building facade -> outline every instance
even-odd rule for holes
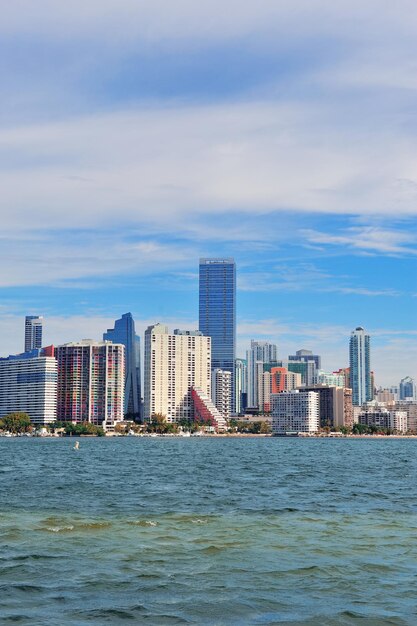
[[[354,406],[361,406],[373,399],[373,391],[370,358],[370,336],[366,333],[362,327],[357,327],[351,334],[349,347],[350,367],[350,380],[352,391],[352,400]]]
[[[239,415],[245,411],[247,404],[247,361],[243,359],[236,359],[235,364],[235,414]]]
[[[280,393],[286,391],[290,391],[295,389],[301,386],[302,382],[302,377],[300,373],[290,372],[287,368],[283,367],[272,367],[271,370],[271,393]]]
[[[34,349],[40,349],[42,345],[43,317],[39,316],[25,316],[25,334],[24,351],[28,352]]]
[[[271,395],[272,432],[276,435],[280,435],[296,433],[306,433],[313,434],[319,430],[319,395],[313,391],[303,391],[295,390]]]
[[[134,417],[136,419],[140,419],[141,413],[141,383],[140,360],[140,337],[136,335],[134,319],[131,313],[125,313],[120,319],[116,320],[113,329],[109,329],[103,335],[103,340],[125,345],[125,378],[124,401],[124,413]]]
[[[163,414],[169,423],[176,422],[183,419],[193,420],[194,411],[191,391],[193,387],[198,388],[206,397],[211,395],[211,337],[205,336],[199,331],[185,331],[175,330],[173,334],[169,333],[167,326],[160,324],[149,326],[145,332],[144,372],[144,420],[150,420],[154,414]]]
[[[326,372],[322,370],[317,370],[315,378],[315,384],[328,385],[333,386],[340,387],[344,388],[346,386],[345,381],[345,375],[341,373],[332,373]]]
[[[414,380],[409,376],[402,379],[399,384],[399,400],[409,400],[413,401],[417,399],[416,390],[416,384]]]
[[[288,360],[288,370],[297,371],[291,368],[291,366],[297,363],[305,363],[306,365],[304,369],[298,372],[302,374],[302,384],[309,385],[314,384],[316,377],[316,372],[321,369],[321,356],[315,355],[309,350],[302,349],[297,351],[295,355],[289,355]]]
[[[45,425],[56,421],[57,413],[57,360],[52,356],[43,356],[41,350],[0,359],[0,418],[11,412],[26,412],[34,425]]]
[[[214,404],[222,416],[227,420],[230,418],[231,394],[232,387],[231,378],[231,373],[217,368],[212,371],[212,398]]]
[[[90,340],[65,344],[57,348],[58,374],[58,401],[57,416],[59,421],[67,421],[75,423],[90,422],[107,430],[113,429],[116,424],[123,420],[124,412],[125,360],[125,348],[123,344],[116,344],[108,341],[98,342]]]
[[[378,428],[390,429],[394,431],[402,434],[406,432],[408,427],[407,422],[407,411],[389,410],[385,407],[376,405],[373,407],[368,407],[359,414],[359,423],[368,426],[374,426]]]
[[[235,410],[235,388],[236,330],[236,267],[233,258],[220,259],[216,258],[200,259],[199,268],[199,329],[203,335],[211,337],[211,352],[212,370],[218,368],[231,373],[232,379],[231,412]]]
[[[259,341],[251,340],[251,345],[246,354],[247,368],[247,398],[248,406],[255,409],[264,410],[264,404],[269,401],[265,399],[265,383],[264,376],[266,364],[277,364],[277,345],[264,341]]]
[[[319,384],[301,388],[306,391],[313,391],[317,393],[319,397],[319,407],[320,427],[333,429],[335,428],[349,425],[350,416],[345,416],[345,391],[344,387],[340,387]]]

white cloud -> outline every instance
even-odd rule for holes
[[[371,226],[353,227],[347,229],[341,234],[336,234],[321,232],[313,230],[304,230],[300,232],[310,243],[317,244],[326,244],[338,246],[344,246],[362,251],[366,250],[379,253],[397,255],[416,255],[417,251],[416,247],[417,239],[414,232],[408,232],[397,230]]]
[[[14,0],[2,7],[2,18],[0,29],[3,33],[40,34],[58,38],[105,37],[111,43],[144,38],[149,41],[172,39],[184,39],[195,40],[206,38],[217,40],[222,37],[237,37],[261,31],[288,36],[288,28],[299,36],[308,34],[313,29],[322,33],[349,32],[357,38],[361,35],[376,36],[382,25],[395,31],[401,26],[404,37],[412,28],[413,19],[416,15],[416,6],[412,0],[401,0],[395,6],[387,0],[368,0],[365,4],[359,0],[340,0],[336,3],[332,0],[293,0],[290,4],[273,0],[249,0],[243,4],[240,0],[201,0],[197,3],[192,0],[90,0],[86,2],[79,0],[59,4],[54,0]]]
[[[321,141],[326,112],[306,107],[255,102],[228,105],[158,108],[91,116],[60,123],[14,128],[4,132],[0,141],[0,183],[2,188],[1,207],[3,229],[19,230],[29,223],[35,228],[95,227],[127,222],[157,224],[180,231],[190,218],[205,214],[214,215],[219,212],[260,214],[282,209],[303,212],[391,215],[394,207],[397,215],[416,215],[417,192],[412,194],[395,185],[398,179],[417,177],[413,140],[375,134],[369,136],[361,129],[350,129],[351,140],[336,126],[327,129],[326,144]],[[381,244],[375,239],[375,250]]]
[[[107,279],[110,286],[112,277],[119,275],[126,277],[133,274],[137,277],[152,274],[162,270],[174,270],[188,265],[190,257],[197,256],[191,246],[162,243],[152,239],[136,242],[119,233],[102,233],[98,232],[78,233],[66,233],[54,233],[35,236],[33,241],[28,243],[27,236],[4,238],[1,246],[0,259],[2,270],[0,277],[0,287],[43,285],[63,287],[67,286],[74,287],[74,280],[78,280],[78,287],[90,287],[94,279]]]

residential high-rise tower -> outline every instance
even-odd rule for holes
[[[74,423],[89,422],[107,429],[113,429],[116,423],[123,420],[125,369],[125,348],[123,344],[116,344],[109,341],[97,342],[90,340],[83,340],[79,342],[70,343],[57,347],[58,375],[58,387],[57,416],[59,421],[69,421]]]
[[[198,331],[186,331],[176,330],[170,334],[166,325],[157,324],[147,328],[145,332],[144,379],[144,420],[150,420],[154,414],[163,414],[169,424],[184,419],[192,420],[195,415],[191,390],[196,387],[205,395],[209,397],[211,393],[211,339]]]
[[[370,360],[370,337],[362,327],[358,327],[351,333],[349,350],[350,366],[350,382],[352,390],[352,402],[354,406],[360,406],[367,402],[372,400],[373,396]]]

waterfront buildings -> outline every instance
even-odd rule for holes
[[[351,334],[349,347],[350,367],[350,380],[352,391],[352,397],[353,405],[360,406],[373,399],[373,390],[370,361],[370,337],[362,327],[357,327]]]
[[[359,415],[359,423],[365,425],[394,430],[399,433],[403,433],[407,432],[407,411],[391,410],[378,404],[369,403],[369,405],[362,409]]]
[[[334,386],[319,384],[302,388],[306,391],[313,391],[317,393],[319,398],[320,427],[333,429],[339,427],[352,425],[351,411],[352,407],[349,403],[349,397],[351,400],[351,394],[346,395],[345,390],[343,386]]]
[[[169,423],[183,419],[193,419],[194,411],[191,390],[194,387],[199,389],[203,395],[210,397],[211,391],[211,337],[205,336],[199,331],[186,331],[174,330],[173,334],[169,333],[167,326],[160,324],[149,326],[145,332],[144,367],[144,420],[150,420],[154,414],[163,414]]]
[[[90,422],[107,430],[113,429],[116,423],[123,420],[125,375],[125,346],[107,341],[97,342],[90,340],[83,340],[79,342],[70,343],[57,347],[58,377],[58,405],[57,416],[59,421],[67,421],[75,423]]]
[[[295,390],[271,395],[272,432],[276,435],[281,435],[293,433],[308,433],[312,434],[318,431],[320,426],[319,417],[319,394],[314,391],[308,391]]]
[[[39,316],[25,316],[25,334],[24,351],[28,352],[34,349],[40,349],[42,346],[42,337],[43,321],[43,317]]]
[[[0,359],[0,418],[11,412],[26,412],[34,425],[44,425],[56,421],[57,399],[57,363],[52,349],[36,350],[6,358]]]
[[[125,378],[124,401],[124,413],[137,419],[140,418],[141,408],[141,384],[140,361],[140,338],[135,332],[135,325],[133,317],[131,313],[125,313],[120,319],[116,320],[113,329],[109,329],[103,335],[103,340],[125,345]]]
[[[194,386],[191,390],[191,398],[193,405],[193,416],[196,421],[201,424],[206,424],[211,427],[217,432],[222,432],[227,430],[227,421],[214,404],[210,397],[200,389]]]
[[[218,368],[230,372],[232,377],[231,412],[235,410],[235,369],[236,347],[236,267],[233,258],[202,258],[199,264],[199,329],[203,335],[211,337],[211,354],[212,370]]]
[[[231,380],[231,372],[217,368],[212,371],[212,391],[211,393],[213,402],[216,407],[222,416],[227,420],[230,418],[231,396],[231,391],[232,387]]]

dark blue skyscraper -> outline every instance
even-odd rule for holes
[[[202,333],[212,338],[212,370],[218,368],[232,372],[232,413],[235,406],[234,394],[236,339],[236,268],[234,260],[230,258],[224,259],[200,259],[199,270],[199,328]]]
[[[121,343],[125,345],[125,389],[124,414],[134,414],[136,418],[140,418],[141,412],[141,386],[140,363],[140,339],[135,332],[135,325],[133,317],[131,313],[122,314],[122,318],[115,321],[114,329],[109,329],[103,335],[103,340],[108,340],[114,343]]]

